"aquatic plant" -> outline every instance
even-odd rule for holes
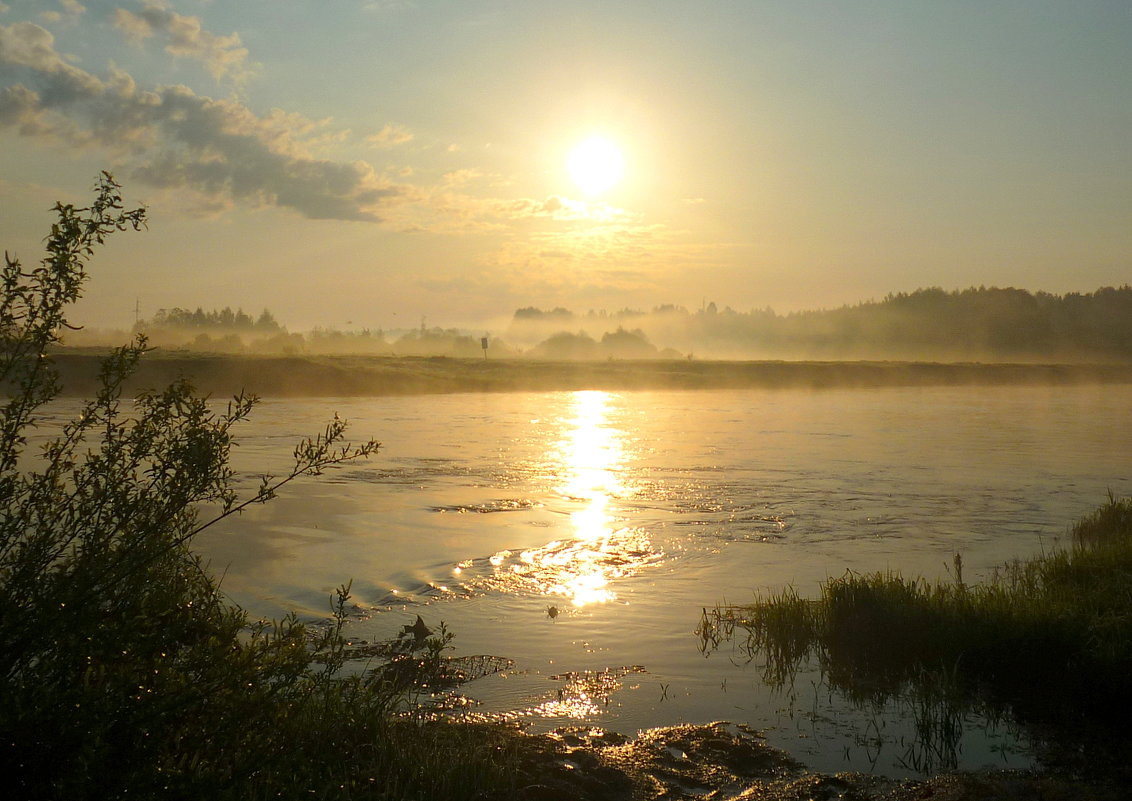
[[[896,697],[911,701],[921,754],[933,754],[944,767],[952,760],[959,735],[958,720],[971,709],[995,717],[1008,713],[1031,728],[1037,739],[1080,736],[1094,730],[1123,727],[1128,701],[1132,699],[1132,603],[1132,500],[1110,497],[1106,503],[1072,527],[1070,546],[1000,567],[986,583],[969,584],[963,581],[961,559],[957,557],[950,582],[930,582],[889,572],[866,574],[851,572],[822,583],[818,599],[801,599],[792,588],[756,599],[752,604],[704,609],[699,632],[704,650],[715,648],[739,632],[747,655],[765,660],[764,679],[774,686],[787,686],[812,657],[831,686],[856,703],[880,705]]]
[[[345,670],[348,585],[338,591],[329,626],[316,631],[290,616],[278,621],[253,621],[226,598],[190,547],[196,534],[253,504],[266,502],[292,480],[374,453],[378,442],[346,443],[344,422],[335,417],[321,434],[299,443],[287,474],[262,478],[257,489],[241,496],[228,463],[235,427],[251,413],[256,398],[239,394],[223,408],[196,393],[184,380],[124,401],[122,388],[146,353],[144,337],[117,349],[102,362],[95,396],[38,449],[33,440],[58,409],[49,405],[61,391],[49,351],[68,327],[67,314],[87,279],[86,262],[111,233],[145,226],[144,209],[126,210],[113,177],[103,173],[89,208],[58,204],[44,260],[30,271],[7,254],[0,280],[0,388],[7,395],[0,413],[0,765],[7,791],[18,798],[146,798],[468,797],[487,784],[506,786],[501,735],[401,719],[396,714],[408,687],[369,679],[364,672]]]

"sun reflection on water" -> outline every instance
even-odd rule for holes
[[[613,600],[615,596],[608,588],[609,581],[617,571],[616,558],[626,545],[616,537],[609,511],[610,499],[625,491],[617,474],[623,463],[622,432],[608,424],[609,394],[597,391],[574,393],[575,415],[567,436],[560,444],[561,459],[568,472],[560,491],[564,496],[585,502],[585,507],[572,513],[571,518],[576,534],[575,548],[566,550],[570,558],[564,563],[561,550],[552,559],[561,570],[561,581],[546,589],[549,593],[564,596],[580,607],[592,603]]]
[[[522,584],[524,589],[546,595],[557,596],[577,607],[616,600],[610,583],[659,560],[662,555],[655,550],[645,529],[617,526],[612,504],[628,492],[622,478],[626,471],[625,433],[609,421],[613,395],[596,390],[572,393],[571,417],[564,418],[564,432],[551,455],[556,477],[555,492],[575,508],[570,512],[571,536],[559,538],[540,547],[516,553],[503,550],[490,558],[498,583],[515,591]]]

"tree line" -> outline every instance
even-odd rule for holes
[[[657,343],[685,352],[699,351],[709,356],[759,358],[1077,358],[1124,359],[1132,357],[1132,286],[1126,285],[1102,288],[1090,293],[1073,292],[1063,295],[1012,288],[978,287],[949,291],[936,287],[889,294],[883,299],[835,308],[778,314],[769,308],[739,311],[709,303],[696,310],[674,305],[658,306],[649,311],[629,310],[575,314],[561,307],[545,311],[532,307],[516,310],[511,324],[515,338],[536,341],[566,331],[593,333],[618,325],[638,331]]]
[[[779,313],[770,308],[741,311],[707,302],[695,311],[673,303],[648,310],[592,311],[579,314],[562,307],[543,310],[533,306],[517,309],[506,332],[490,336],[489,357],[594,360],[612,358],[848,359],[969,360],[1124,360],[1132,358],[1132,287],[1126,284],[1085,293],[1058,294],[985,286],[949,291],[934,286],[836,308]],[[412,329],[392,336],[380,330],[343,331],[319,328],[301,334],[289,332],[267,308],[256,319],[241,309],[188,310],[178,307],[162,309],[136,326],[155,345],[225,352],[342,353],[476,358],[483,355],[479,334],[439,327]]]
[[[170,309],[159,309],[150,320],[140,321],[136,327],[140,330],[165,329],[221,329],[235,331],[252,331],[269,334],[280,332],[283,328],[269,310],[265,309],[255,320],[240,308],[235,311],[227,306],[220,310],[205,310],[198,306],[194,312],[177,306]]]

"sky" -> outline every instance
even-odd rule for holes
[[[101,169],[116,176],[130,205],[148,208],[148,231],[117,234],[96,256],[75,323],[124,328],[164,307],[269,309],[289,328],[396,329],[420,325],[497,330],[518,307],[620,310],[713,302],[742,311],[832,308],[923,287],[1011,286],[1062,293],[1132,282],[1132,3],[1127,0],[639,0],[37,0],[0,2],[0,245],[27,264],[38,262],[56,201],[84,204]],[[580,187],[568,168],[573,147],[594,136],[621,155],[622,178],[602,191]]]

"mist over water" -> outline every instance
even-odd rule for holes
[[[854,711],[824,689],[816,673],[799,677],[791,698],[762,686],[759,669],[738,652],[701,653],[695,631],[702,607],[748,600],[754,591],[793,586],[812,596],[820,580],[846,571],[898,570],[907,575],[944,576],[955,552],[962,553],[966,580],[984,578],[993,566],[1052,546],[1076,518],[1100,504],[1107,492],[1132,493],[1132,435],[1125,424],[1132,386],[797,391],[565,392],[263,402],[249,424],[233,461],[252,488],[256,472],[283,471],[295,440],[318,429],[334,410],[349,419],[356,438],[376,437],[386,444],[375,458],[300,484],[198,541],[229,593],[255,614],[325,616],[332,588],[351,578],[357,608],[351,634],[363,640],[387,639],[420,614],[431,627],[443,620],[456,634],[456,654],[485,654],[515,660],[514,669],[466,685],[473,715],[526,721],[535,730],[581,721],[632,734],[641,727],[725,719],[750,725],[818,769],[908,773],[900,741],[911,734],[898,715]],[[1005,731],[986,736],[975,720],[964,742],[963,765],[1027,763]]]

